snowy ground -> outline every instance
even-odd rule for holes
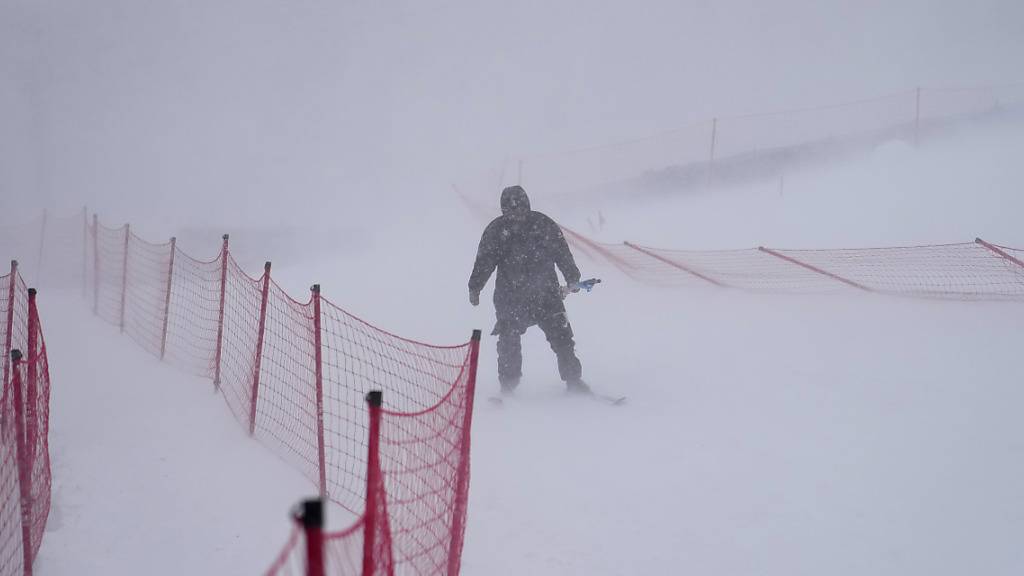
[[[1019,360],[1024,312],[1020,304],[937,302],[866,296],[757,296],[725,291],[668,291],[645,288],[581,259],[584,275],[603,276],[605,284],[568,302],[587,378],[598,389],[630,395],[629,406],[618,408],[561,396],[551,352],[536,329],[524,341],[526,369],[520,397],[499,409],[482,400],[495,389],[493,337],[484,340],[473,444],[473,474],[464,574],[1018,574],[1024,571],[1024,423],[1024,365]],[[208,383],[163,366],[88,314],[77,300],[43,303],[53,374],[54,511],[38,565],[39,574],[211,573],[253,574],[267,565],[287,534],[286,508],[313,488],[238,429]],[[783,196],[755,187],[726,196],[645,200],[632,210],[607,214],[617,236],[675,247],[731,247],[782,242],[793,247],[963,241],[979,236],[1024,246],[1019,209],[1021,129],[912,150],[895,143],[860,164],[798,175]],[[440,190],[430,204],[414,205],[376,232],[361,254],[274,263],[276,278],[297,295],[318,281],[332,299],[398,333],[441,343],[465,341],[474,326],[489,330],[494,319],[489,303],[470,309],[465,286],[481,226]],[[714,231],[715,246],[695,245],[693,228],[673,225],[669,212]]]
[[[523,402],[498,411],[482,405],[475,429],[473,502],[466,559],[467,574],[647,574],[679,571],[709,574],[1015,574],[1023,568],[1024,500],[1018,487],[1024,479],[1024,429],[1019,416],[1024,371],[1014,359],[1020,346],[1024,309],[999,305],[943,304],[876,299],[752,298],[710,294],[693,296],[635,291],[639,306],[609,306],[574,316],[584,359],[595,386],[631,394],[631,405],[621,409],[558,398],[542,340],[534,334]],[[624,327],[613,336],[604,333],[607,325]]]

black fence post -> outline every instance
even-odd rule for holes
[[[309,499],[299,503],[294,514],[294,518],[301,526],[305,535],[306,547],[306,576],[325,576],[323,543],[324,511],[323,501],[319,499]]]

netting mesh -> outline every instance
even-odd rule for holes
[[[297,523],[288,539],[275,560],[265,573],[268,576],[307,576],[306,567],[306,560],[305,556],[300,549],[300,542],[302,534],[302,530]]]
[[[634,279],[655,285],[672,286],[711,285],[713,280],[723,286],[758,292],[831,292],[845,290],[847,286],[828,277],[775,257],[758,249],[711,251],[691,251],[653,248],[634,245],[608,245],[607,249],[630,264],[629,272]]]
[[[921,297],[953,298],[1018,299],[1024,298],[1024,269],[977,243],[888,248],[832,250],[789,250],[780,252],[801,261],[856,282],[873,291]]]
[[[323,536],[316,530],[305,533],[305,538],[323,542],[326,573],[375,575],[412,574],[459,574],[469,478],[468,455],[468,411],[454,419],[442,406],[453,406],[447,395],[437,405],[415,413],[398,413],[371,406],[366,414],[369,424],[366,431],[362,473],[365,490],[363,514],[347,530]],[[295,532],[267,574],[301,574],[307,558],[299,544],[301,536]],[[432,439],[424,436],[420,425],[424,417],[449,424],[445,428],[426,426],[434,432]],[[468,362],[458,376],[472,382],[470,365],[477,360],[474,352]]]
[[[599,243],[585,239],[577,240],[587,253],[609,262],[635,280],[660,286],[693,286],[717,284],[751,291],[805,293],[824,293],[862,289],[873,292],[927,298],[1005,300],[1024,300],[1024,266],[987,248],[983,242],[907,247],[807,250],[759,249],[716,251],[691,251],[648,247],[631,244],[616,245]],[[1011,255],[1022,251],[997,246]]]
[[[999,245],[992,245],[1006,253],[1009,257],[1013,259],[1013,263],[1020,265],[1024,262],[1024,249],[1020,249]]]
[[[257,341],[259,326],[261,299],[261,281],[250,277],[229,259],[226,267],[223,320],[223,330],[219,363],[219,387],[234,416],[243,427],[250,429]],[[217,365],[216,350],[213,364]]]
[[[445,420],[452,433],[461,432],[462,425],[454,411],[466,408],[468,345],[453,347],[435,347],[407,340],[382,331],[351,315],[324,299],[322,309],[323,367],[323,400],[325,420],[332,425],[325,425],[326,466],[328,471],[328,492],[331,498],[350,511],[361,512],[365,487],[367,418],[364,397],[370,390],[382,390],[388,411],[384,419],[385,475],[389,472],[387,460],[391,449],[401,450],[400,430],[391,428],[392,414],[408,413],[422,424],[420,441],[439,446],[447,440],[436,433],[437,418]]]
[[[325,570],[326,574],[347,575],[362,574],[364,553],[364,524],[362,518],[349,529],[339,533],[327,535],[325,539]],[[371,575],[389,576],[390,563],[386,559],[372,564]]]
[[[128,245],[128,262],[126,280],[124,317],[123,325],[125,333],[151,354],[159,356],[162,350],[164,317],[167,311],[168,277],[170,272],[171,244],[151,244],[130,233]]]
[[[328,496],[345,508],[358,513],[365,505],[367,434],[368,427],[364,396],[369,390],[381,390],[388,410],[383,410],[380,435],[380,456],[395,569],[402,574],[446,574],[449,562],[456,561],[461,552],[461,523],[465,513],[466,487],[458,485],[460,477],[468,481],[468,416],[472,411],[471,346],[439,347],[415,342],[381,331],[324,300],[322,310],[323,362],[325,437]]]
[[[372,525],[375,533],[370,574],[457,574],[461,552],[468,493],[470,415],[472,408],[471,345],[440,347],[416,342],[383,332],[316,295],[308,305],[284,298],[279,304],[310,327],[309,333],[291,333],[291,342],[301,342],[300,349],[312,351],[316,333],[315,317],[308,312],[319,304],[322,357],[323,456],[327,497],[361,517],[353,528],[326,537],[328,573],[343,574],[362,572],[364,528]],[[274,416],[257,420],[257,434],[269,434],[276,440],[306,438],[305,442],[290,445],[293,456],[305,465],[310,475],[316,473],[317,441],[315,430],[303,430],[304,434],[289,433],[297,419],[289,414],[316,410],[316,395],[291,395],[290,402],[273,401],[272,391],[260,397],[260,413]],[[367,478],[373,467],[368,459],[371,426],[364,396],[371,390],[381,390],[389,409],[380,411],[378,480]],[[265,348],[264,359],[277,357],[278,370],[268,368],[265,375],[303,364],[288,356],[268,354]],[[310,381],[309,392],[315,392],[316,371],[296,374],[295,381]],[[374,502],[376,521],[367,524],[367,500]],[[289,574],[287,561],[274,573]],[[377,494],[368,497],[367,486],[376,486]],[[261,394],[277,386],[261,387]]]
[[[17,457],[17,446],[15,442],[15,411],[13,395],[6,393],[6,386],[5,392],[0,400],[0,451],[0,574],[7,576],[20,575],[23,571],[23,539]]]
[[[39,551],[50,509],[51,479],[48,442],[50,383],[45,343],[33,298],[19,274],[14,271],[0,279],[0,307],[4,329],[4,369],[3,393],[0,399],[0,528],[0,575],[22,574],[26,564],[31,565]],[[12,361],[11,350],[21,353],[17,362]]]
[[[99,317],[115,325],[121,325],[122,315],[122,298],[125,294],[124,273],[126,264],[128,227],[113,229],[100,225],[94,229],[94,269],[93,277],[94,283],[92,287],[94,311]]]
[[[214,375],[214,364],[219,322],[220,298],[221,258],[206,262],[197,260],[175,248],[165,343],[165,360],[193,374],[213,379]]]
[[[267,309],[256,414],[256,435],[301,471],[318,486],[320,481],[320,464],[318,454],[318,414],[316,398],[316,369],[314,339],[314,323],[312,302],[301,303],[292,299],[277,285],[271,281],[267,293]]]
[[[30,511],[28,515],[33,559],[38,555],[50,510],[51,496],[51,476],[48,441],[50,393],[50,377],[45,343],[37,310],[33,307],[29,310],[31,330],[26,346],[23,350],[24,358],[20,365],[18,375],[24,384],[25,396],[26,448],[29,470]]]
[[[25,341],[20,330],[15,331],[13,322],[16,286],[12,286],[12,281],[16,282],[16,273],[0,277],[0,319],[4,332],[0,337],[4,338],[3,360],[3,391],[0,400],[0,574],[6,575],[21,574],[23,563],[23,543],[20,496],[20,487],[18,473],[14,396],[10,391],[11,368],[10,355],[14,339]]]
[[[915,141],[971,119],[984,119],[1007,109],[1019,110],[1024,103],[1024,82],[974,87],[910,89],[891,94],[845,102],[777,111],[721,116],[643,137],[611,143],[506,160],[501,166],[488,172],[464,177],[457,188],[462,195],[490,198],[505,185],[521,184],[548,206],[569,205],[577,209],[582,196],[595,203],[604,194],[638,186],[666,189],[699,188],[713,183],[732,184],[778,175],[809,161],[826,160],[865,150],[891,140]]]
[[[380,428],[380,506],[387,506],[383,522],[373,524],[380,533],[371,562],[382,566],[380,573],[429,574],[447,573],[461,554],[468,485],[468,415],[471,411],[470,344],[441,347],[410,341],[374,327],[320,297],[318,291],[306,302],[294,299],[272,281],[269,263],[260,278],[249,277],[230,256],[226,239],[218,259],[200,261],[178,250],[174,242],[154,244],[137,237],[128,227],[108,228],[97,222],[88,228],[88,293],[99,317],[123,330],[146,350],[197,375],[213,378],[236,420],[257,438],[308,477],[330,499],[365,519],[367,496],[367,415],[363,396],[371,390],[382,390],[387,401]],[[362,562],[362,552],[350,540],[364,537],[363,531],[351,530],[348,537],[328,536],[332,558]]]

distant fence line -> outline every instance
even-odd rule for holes
[[[673,287],[709,286],[767,293],[816,293],[861,292],[935,299],[1024,301],[1024,250],[994,244],[979,238],[970,243],[872,248],[791,250],[762,247],[737,250],[685,250],[649,247],[630,242],[615,244],[598,242],[573,231],[562,228],[575,247],[592,258],[609,263],[631,278],[644,284]]]
[[[1024,105],[1024,81],[984,86],[910,89],[890,94],[846,102],[776,111],[716,117],[645,137],[551,153],[514,157],[487,173],[457,181],[457,189],[473,198],[492,196],[505,185],[519,183],[538,196],[554,202],[561,198],[615,191],[626,182],[664,189],[682,189],[714,183],[731,183],[774,174],[796,162],[833,155],[894,138],[915,142],[952,123]]]

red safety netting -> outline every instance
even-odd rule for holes
[[[192,374],[213,379],[215,375],[214,365],[218,334],[220,305],[222,258],[206,261],[197,260],[175,248],[166,327],[162,358]]]
[[[163,326],[168,304],[167,300],[169,285],[168,278],[170,271],[171,249],[170,243],[154,244],[142,240],[133,234],[129,234],[128,241],[127,265],[125,269],[125,291],[123,322],[123,331],[150,353],[159,356],[163,346]]]
[[[1009,257],[1008,260],[1015,263],[1024,262],[1024,249],[1020,249],[997,245],[991,245],[994,247],[1002,251],[1005,255]],[[980,240],[976,240],[976,242],[980,242]]]
[[[1,362],[3,366],[3,392],[0,401],[0,484],[0,574],[7,575],[21,574],[24,563],[22,525],[19,482],[18,449],[16,439],[14,395],[9,393],[12,369],[10,351],[15,342],[27,343],[27,319],[16,311],[18,277],[16,272],[0,277],[0,325],[3,331],[3,346]],[[26,326],[25,330],[19,329],[22,324]]]
[[[247,411],[255,407],[256,435],[301,471],[319,487],[321,464],[319,454],[317,389],[317,371],[314,308],[312,298],[303,303],[292,299],[272,280],[266,277],[266,314],[263,341],[258,343],[261,347],[259,386],[256,390],[257,402],[253,403],[250,393]],[[336,417],[324,413],[324,432],[335,423]],[[258,283],[256,294],[261,297],[263,288]],[[257,309],[261,302],[256,299]]]
[[[448,574],[448,562],[457,561],[461,552],[453,552],[452,546],[461,546],[467,487],[458,485],[460,481],[468,482],[469,434],[476,361],[470,344],[454,347],[437,347],[407,340],[379,330],[325,301],[323,307],[324,413],[339,415],[331,421],[345,425],[325,430],[329,497],[350,510],[359,511],[366,481],[366,411],[362,396],[370,390],[383,390],[384,406],[380,430],[380,465],[384,481],[396,570],[405,574]]]
[[[325,496],[360,517],[361,525],[378,534],[369,550],[379,573],[456,574],[461,553],[468,490],[469,424],[472,409],[471,344],[441,347],[410,341],[374,327],[320,297],[317,287],[305,301],[293,299],[272,280],[270,263],[258,279],[247,275],[231,257],[226,236],[219,257],[205,262],[180,252],[174,240],[160,245],[141,240],[128,226],[111,229],[95,221],[88,230],[86,288],[97,316],[119,328],[151,353],[196,374],[212,378],[238,422],[253,435],[306,475]],[[383,392],[387,409],[382,411],[378,428],[379,480],[369,481],[368,439],[370,424],[363,398],[371,389]],[[329,556],[340,562],[343,557],[362,564],[364,552],[352,539],[365,539],[366,529],[327,536]],[[367,521],[367,503],[382,514],[377,522]],[[375,496],[369,495],[368,486],[380,486]]]
[[[405,404],[408,411],[383,410],[371,400],[368,411],[347,385],[338,388],[344,395],[327,395],[328,403],[364,416],[362,420],[334,419],[351,423],[336,436],[344,448],[328,442],[328,454],[346,455],[341,500],[332,494],[334,500],[354,511],[346,500],[356,501],[363,513],[349,529],[321,536],[319,529],[305,530],[304,549],[297,529],[267,574],[361,574],[365,576],[401,574],[459,574],[468,499],[469,467],[469,434],[479,340],[479,332],[469,346],[441,348],[416,343],[382,332],[335,308],[343,332],[329,331],[340,346],[323,345],[335,356],[336,362],[327,362],[343,380],[356,379],[377,390],[394,387],[418,393],[398,395],[398,404]],[[358,361],[365,356],[361,343],[390,362],[379,371]],[[324,572],[308,569],[318,555],[307,551],[311,545],[322,550]],[[456,379],[444,395],[433,397],[452,376]],[[402,374],[417,375],[406,380]]]
[[[225,268],[223,319],[219,348],[215,345],[213,356],[214,379],[236,419],[246,429],[252,431],[253,393],[254,379],[256,375],[257,350],[260,328],[262,281],[249,277],[229,258]]]
[[[14,402],[13,395],[4,393],[0,402],[0,574],[7,576],[19,575],[23,573],[24,560],[23,553],[23,539],[17,454]]]
[[[127,227],[112,229],[98,224],[93,230],[92,246],[93,266],[91,293],[93,300],[93,312],[104,320],[120,326],[122,322],[122,300],[125,296],[125,268],[127,264],[127,248],[129,232]]]
[[[323,299],[314,292],[311,303],[281,302],[314,325],[319,298],[322,360],[323,452],[318,452],[315,429],[289,433],[289,412],[316,411],[316,373],[309,374],[311,395],[278,396],[276,401],[261,397],[257,435],[268,434],[273,441],[294,440],[286,448],[308,474],[317,472],[316,460],[323,457],[327,497],[360,517],[354,526],[340,533],[325,535],[325,560],[330,574],[458,574],[464,532],[469,476],[469,437],[475,362],[471,345],[440,347],[415,342],[381,331]],[[382,391],[385,403],[395,409],[380,410],[378,427],[374,428],[364,398],[370,390]],[[285,552],[271,573],[288,574],[288,566],[303,565],[304,551]],[[361,569],[365,531],[369,525],[375,534],[370,571]],[[267,354],[263,356],[286,370],[300,364],[281,354]],[[315,351],[317,330],[311,325],[308,349]],[[261,394],[275,394],[277,386],[261,383]],[[367,506],[376,511],[376,520],[368,522]],[[370,462],[375,449],[379,463]],[[376,447],[370,447],[376,429]],[[315,314],[304,316],[302,309]]]
[[[16,268],[12,266],[12,272],[0,279],[0,323],[3,327],[3,391],[0,397],[0,575],[31,574],[34,560],[38,554],[50,509],[51,475],[48,446],[50,381],[46,350],[33,290],[27,288]]]
[[[1024,267],[1019,256],[1022,251],[990,244],[979,239],[972,243],[881,248],[802,250],[760,248],[718,251],[693,251],[646,247],[631,243],[615,244],[599,243],[568,230],[567,235],[585,254],[610,263],[635,280],[659,286],[718,286],[761,292],[822,293],[845,291],[859,291],[927,298],[986,300],[1024,300]]]

